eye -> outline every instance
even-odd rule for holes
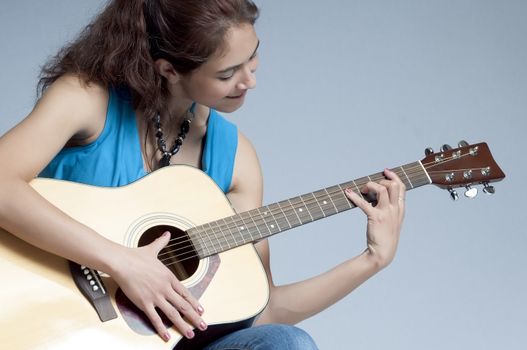
[[[234,76],[232,75],[228,76],[222,76],[217,78],[222,81],[227,81],[229,80]]]
[[[227,81],[231,79],[234,75],[235,71],[234,70],[231,70],[224,72],[220,75],[217,78],[222,81]]]

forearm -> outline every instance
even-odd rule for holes
[[[343,263],[324,273],[309,279],[299,282],[287,285],[272,287],[269,304],[256,323],[278,323],[295,324],[320,312],[338,301],[351,292],[381,269],[382,265],[366,249],[364,253]]]
[[[55,207],[40,195],[22,180],[10,180],[6,180],[0,189],[0,226],[4,229],[25,241],[44,250],[76,262],[108,273],[112,273],[112,265],[117,253],[122,247],[117,244],[106,239],[84,225],[76,221]]]

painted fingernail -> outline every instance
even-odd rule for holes
[[[200,321],[199,328],[203,331],[207,329],[207,326],[205,322],[203,320],[201,323]]]
[[[170,339],[171,338],[169,333],[167,332],[163,334],[163,338],[167,343]]]
[[[186,335],[188,339],[192,339],[194,336],[194,332],[192,330],[188,330],[186,333]]]

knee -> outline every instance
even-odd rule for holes
[[[318,348],[310,335],[300,328],[294,326],[281,324],[270,324],[272,325],[261,326],[267,328],[265,333],[271,333],[270,336],[266,337],[266,343],[267,341],[270,349],[304,350],[318,350]]]

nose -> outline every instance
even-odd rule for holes
[[[256,82],[255,69],[251,69],[251,67],[244,67],[244,73],[240,81],[237,86],[237,88],[241,90],[245,90],[252,89],[256,87]]]

